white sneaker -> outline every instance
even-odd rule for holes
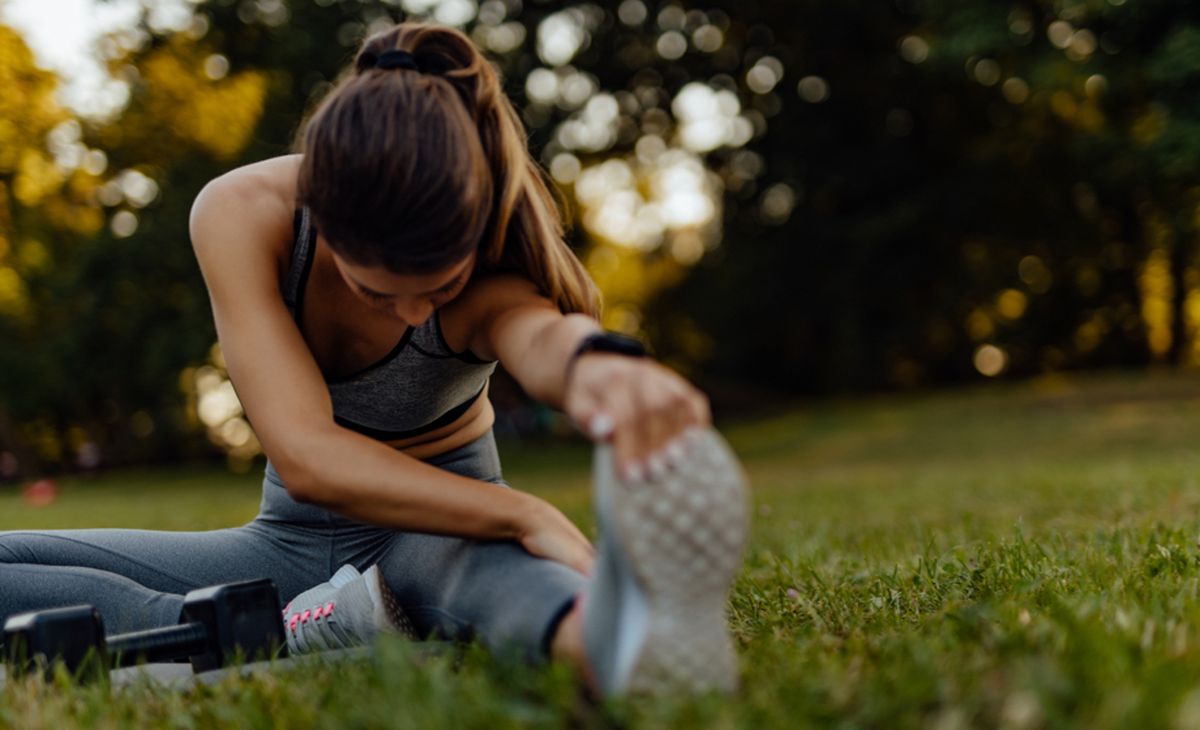
[[[415,630],[384,581],[377,565],[360,574],[351,564],[342,566],[329,581],[314,587],[295,597],[283,611],[288,647],[290,654],[302,654],[369,644],[379,633],[398,633],[415,638]]]
[[[737,659],[725,618],[727,595],[739,568],[748,530],[746,480],[734,453],[715,431],[707,429],[690,433],[675,466],[633,485],[617,477],[610,446],[597,446],[594,467],[593,495],[601,537],[595,572],[583,598],[584,643],[588,661],[602,694],[733,691],[738,685]]]

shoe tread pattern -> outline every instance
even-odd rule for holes
[[[720,435],[711,430],[690,434],[683,455],[673,468],[640,484],[628,485],[618,481],[614,502],[616,522],[638,580],[650,604],[648,632],[629,678],[630,692],[657,694],[667,691],[735,691],[737,684],[737,659],[724,615],[729,589],[740,567],[748,530],[746,480],[736,457]]]

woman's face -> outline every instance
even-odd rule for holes
[[[436,309],[454,299],[464,288],[474,268],[476,258],[475,254],[438,272],[426,274],[397,274],[380,267],[370,267],[353,264],[334,253],[333,258],[341,276],[350,290],[371,308],[384,313],[412,327],[417,327],[424,323]]]

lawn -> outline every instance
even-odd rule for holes
[[[754,525],[744,571],[733,588],[730,617],[741,648],[744,687],[736,698],[630,700],[599,709],[583,700],[562,668],[529,669],[493,660],[476,649],[457,657],[421,658],[406,644],[385,641],[371,658],[345,665],[235,679],[185,695],[136,686],[116,693],[32,681],[11,686],[0,696],[0,726],[45,727],[159,725],[175,727],[523,727],[530,726],[931,728],[1200,727],[1200,376],[1106,376],[815,404],[725,429],[752,477]],[[127,472],[65,483],[61,500],[47,508],[28,507],[14,493],[0,493],[0,529],[105,525],[200,530],[237,524],[254,516],[260,476],[211,472]],[[588,526],[586,448],[502,444],[509,482],[543,495]]]

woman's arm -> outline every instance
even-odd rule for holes
[[[272,190],[271,176],[245,168],[211,182],[194,203],[190,224],[193,245],[209,291],[217,329],[231,380],[265,450],[293,497],[369,523],[415,531],[485,539],[517,539],[534,551],[586,572],[591,562],[591,546],[577,529],[549,504],[533,496],[453,474],[414,459],[386,445],[335,424],[331,402],[320,370],[283,302],[279,282],[286,250],[271,243],[290,241],[292,222],[291,196]]]
[[[530,396],[549,405],[563,409],[583,431],[598,440],[612,440],[618,465],[627,479],[636,480],[669,464],[678,449],[671,444],[691,427],[709,425],[711,419],[707,398],[679,375],[652,360],[595,352],[571,359],[584,338],[601,330],[596,320],[581,314],[564,315],[527,280],[514,276],[497,276],[479,283],[470,294],[478,323],[469,349],[484,357],[499,359]]]

